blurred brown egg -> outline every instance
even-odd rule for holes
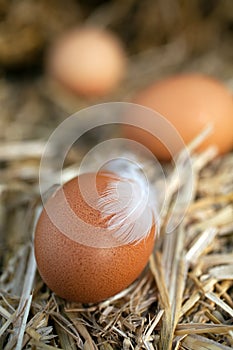
[[[100,196],[108,190],[104,200],[109,196],[109,186],[113,183],[120,183],[121,179],[108,173],[87,173],[73,179],[60,188],[50,197],[45,206],[38,221],[35,234],[35,253],[39,272],[46,284],[58,295],[68,300],[80,302],[97,302],[114,295],[128,286],[140,275],[147,263],[153,248],[155,236],[155,227],[154,222],[142,240],[129,243],[118,244],[117,239],[108,229],[108,224],[114,214],[103,217],[101,211],[95,208]],[[70,208],[75,217],[80,219],[79,224],[69,218],[68,207]],[[65,202],[62,197],[64,193]]]
[[[233,145],[233,100],[230,91],[220,82],[208,76],[192,73],[172,76],[159,81],[140,92],[134,97],[133,102],[150,108],[159,113],[169,121],[176,129],[186,144],[198,135],[203,129],[209,125],[213,125],[213,131],[198,149],[200,151],[211,145],[216,145],[220,154],[230,151]],[[170,160],[171,155],[166,147],[168,143],[172,146],[172,150],[176,153],[180,151],[181,143],[177,143],[177,138],[173,137],[170,131],[163,131],[167,135],[167,139],[163,137],[163,144],[156,138],[141,129],[133,127],[124,127],[124,132],[126,136],[141,143],[151,150],[159,160]],[[155,134],[159,126],[152,123],[149,124],[145,119],[145,126]]]
[[[88,97],[95,97],[102,96],[111,92],[119,83],[124,76],[126,63],[126,56],[121,41],[114,34],[109,31],[93,27],[84,27],[74,29],[66,33],[61,37],[57,41],[51,49],[47,58],[47,66],[49,75],[66,87],[76,93]]]

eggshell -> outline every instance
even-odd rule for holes
[[[198,150],[203,151],[207,146],[214,145],[218,147],[219,154],[225,153],[231,150],[233,145],[233,100],[230,91],[220,82],[211,77],[199,74],[191,73],[172,76],[161,80],[141,91],[134,97],[133,102],[150,108],[158,112],[170,122],[174,126],[181,136],[186,144],[194,138],[209,124],[213,124],[213,132]],[[130,138],[142,143],[152,151],[159,160],[169,160],[171,157],[170,153],[166,147],[166,138],[164,145],[151,135],[142,130],[131,127],[124,129],[126,135]],[[166,137],[173,141],[172,148],[176,153],[180,151],[180,146],[168,131]],[[145,126],[155,132],[157,127],[156,123],[148,125],[145,119]]]
[[[54,218],[61,217],[68,229],[71,225],[64,213],[64,208],[59,208],[60,202],[59,197],[63,188],[67,203],[76,215],[85,222],[89,224],[105,230],[107,222],[101,218],[101,213],[88,204],[95,202],[96,196],[90,187],[90,183],[95,179],[95,174],[90,173],[81,175],[68,182],[53,195],[48,201],[42,212],[37,224],[35,234],[35,254],[39,271],[41,276],[45,282],[55,293],[64,298],[72,301],[83,302],[97,302],[109,297],[119,292],[125,288],[138,277],[146,265],[153,248],[155,236],[155,226],[151,227],[151,230],[143,240],[131,244],[115,246],[107,248],[93,247],[81,244],[73,238],[66,235],[53,223],[48,215],[46,210],[52,210],[55,214]],[[99,173],[96,178],[96,184],[97,192],[101,193],[112,179],[110,174],[104,173]],[[82,234],[89,235],[88,226],[85,232],[76,232],[77,238]],[[82,182],[82,193],[80,190],[78,182],[81,178]],[[100,238],[96,235],[95,239],[96,241]],[[85,193],[85,200],[81,194]]]
[[[54,79],[62,84],[67,88],[78,94],[90,97],[102,96],[112,91],[118,85],[124,74],[126,62],[126,56],[120,40],[111,32],[94,27],[83,27],[81,28],[76,28],[66,33],[58,39],[49,52],[47,60],[48,72]]]

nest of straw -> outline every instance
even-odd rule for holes
[[[169,193],[164,211],[161,232],[146,270],[130,287],[117,295],[99,304],[85,305],[67,302],[54,295],[43,283],[37,272],[33,251],[32,236],[40,205],[38,182],[39,161],[47,138],[60,121],[70,114],[91,104],[104,101],[87,101],[69,94],[50,83],[41,69],[40,63],[41,55],[53,37],[75,23],[100,24],[117,32],[125,42],[130,56],[130,64],[125,81],[114,94],[104,99],[127,101],[136,91],[156,78],[175,72],[195,70],[214,75],[224,80],[233,90],[232,75],[232,1],[150,1],[101,1],[99,5],[94,1],[50,1],[39,1],[25,0],[10,2],[4,1],[0,3],[1,24],[0,33],[0,50],[1,62],[0,97],[1,108],[0,123],[0,333],[0,350],[41,349],[47,350],[58,349],[110,350],[153,349],[225,350],[233,348],[233,153],[216,158],[215,150],[210,148],[200,155],[191,147],[195,181],[192,200],[182,222],[172,235],[166,235],[164,231],[178,188],[176,176],[172,169],[168,170]],[[68,157],[65,172],[70,177],[82,157],[82,150],[75,149]],[[28,58],[27,62],[37,73],[25,71],[25,54]],[[53,13],[52,22],[47,13]],[[69,7],[69,13],[64,10]]]
[[[93,350],[134,349],[230,349],[233,345],[233,255],[232,251],[233,243],[233,197],[232,178],[233,158],[232,154],[216,159],[215,149],[210,148],[200,155],[193,153],[192,158],[195,180],[193,199],[189,206],[183,221],[171,235],[164,234],[164,228],[173,204],[174,195],[179,188],[175,173],[168,173],[168,194],[163,214],[161,234],[158,238],[147,268],[137,281],[119,294],[98,304],[84,305],[65,301],[53,294],[43,283],[36,271],[36,266],[31,239],[39,210],[38,191],[25,182],[25,178],[35,183],[40,154],[44,146],[36,141],[30,148],[32,154],[28,154],[28,142],[21,142],[14,154],[14,160],[11,159],[11,145],[5,145],[4,155],[9,157],[10,163],[19,162],[16,173],[6,167],[5,174],[10,181],[1,184],[0,200],[1,229],[8,225],[7,233],[1,235],[2,264],[4,268],[0,278],[1,287],[0,312],[1,316],[0,333],[0,347],[6,350],[15,349],[89,349]],[[65,174],[71,176],[74,171],[70,165],[65,170]],[[33,153],[33,147],[37,148],[37,153]]]

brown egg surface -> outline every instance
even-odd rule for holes
[[[97,97],[102,96],[112,91],[118,84],[124,75],[126,62],[126,56],[120,40],[116,36],[110,32],[96,27],[80,27],[72,30],[66,33],[55,42],[48,54],[47,61],[48,74],[54,79],[70,90],[77,94],[88,97]]]
[[[203,129],[209,125],[213,125],[213,131],[198,150],[204,150],[207,146],[216,145],[220,154],[224,153],[231,150],[233,145],[233,100],[230,91],[220,82],[210,77],[199,74],[192,73],[177,75],[166,78],[159,81],[140,92],[134,97],[133,102],[150,108],[159,113],[169,121],[177,130],[186,144],[196,137]],[[169,160],[171,156],[166,147],[166,137],[164,141],[164,145],[155,138],[142,130],[131,127],[125,128],[125,132],[128,137],[142,143],[152,151],[159,160]],[[157,127],[156,123],[148,125],[146,120],[144,125],[155,132]],[[179,153],[180,149],[175,138],[172,147],[174,151]],[[167,133],[170,140],[173,136]]]
[[[35,235],[35,253],[39,272],[44,281],[55,293],[64,298],[72,301],[83,302],[97,302],[107,298],[119,292],[125,288],[137,278],[144,268],[153,249],[155,234],[155,227],[153,226],[147,236],[142,241],[104,248],[85,245],[78,242],[79,235],[89,236],[88,225],[85,232],[79,232],[77,227],[76,236],[64,234],[56,225],[53,221],[59,216],[64,223],[68,230],[71,225],[65,214],[64,208],[59,208],[59,198],[63,188],[67,203],[78,217],[85,222],[106,232],[107,221],[101,219],[101,213],[89,204],[95,202],[96,194],[91,191],[90,184],[94,177],[95,179],[95,174],[83,174],[67,183],[54,194],[48,201],[42,212],[37,224]],[[97,193],[101,193],[112,179],[110,175],[99,173],[96,178]],[[52,220],[47,213],[50,210],[56,213]],[[82,194],[80,190],[78,183],[78,179],[82,179]],[[96,241],[101,238],[96,235]],[[85,200],[88,196],[88,202]]]

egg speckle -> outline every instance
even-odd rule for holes
[[[213,131],[210,135],[198,150],[200,151],[211,145],[216,145],[220,154],[230,151],[233,145],[233,101],[231,93],[222,83],[215,79],[201,74],[189,73],[191,74],[182,74],[168,77],[157,82],[137,93],[133,100],[136,103],[150,108],[161,114],[164,117],[174,126],[179,133],[185,144],[189,143],[194,138],[209,125],[213,125]],[[169,151],[166,147],[166,138],[163,145],[159,140],[140,129],[128,127],[123,129],[128,137],[142,143],[152,151],[159,160],[169,160],[171,156]],[[172,140],[172,134],[166,133],[169,138],[169,143],[173,142],[172,147],[176,153],[180,151],[180,145],[177,144],[176,139]],[[156,133],[156,122],[148,125],[145,119],[145,126]]]
[[[48,54],[47,61],[48,73],[55,80],[59,82],[65,87],[77,94],[89,97],[97,97],[102,96],[110,92],[117,87],[124,75],[126,63],[126,56],[121,42],[114,34],[109,31],[95,27],[83,27],[81,28],[76,28],[66,33],[55,42]]]
[[[45,282],[55,293],[64,298],[72,301],[83,302],[97,302],[107,298],[119,292],[125,288],[138,277],[146,265],[153,248],[155,236],[155,226],[153,225],[147,233],[144,239],[128,244],[123,244],[110,246],[103,248],[98,244],[99,236],[91,237],[92,242],[92,246],[83,244],[79,242],[79,238],[83,235],[88,239],[91,234],[89,228],[92,227],[100,229],[104,236],[110,234],[106,228],[111,216],[102,221],[101,212],[95,208],[96,197],[102,193],[113,179],[111,175],[106,173],[98,173],[98,175],[90,173],[88,174],[83,174],[67,183],[50,197],[38,220],[35,233],[35,254],[39,271],[41,276]],[[64,192],[67,204],[78,217],[88,225],[78,228],[73,232],[72,224],[67,218],[65,209],[60,203],[60,197],[63,190]],[[67,229],[68,234],[64,234],[57,223],[59,221],[64,224]],[[90,186],[95,179],[97,192]],[[49,210],[50,211],[54,213],[52,221],[48,214]],[[82,180],[82,191],[80,191],[79,181]],[[92,240],[96,240],[96,248]]]

